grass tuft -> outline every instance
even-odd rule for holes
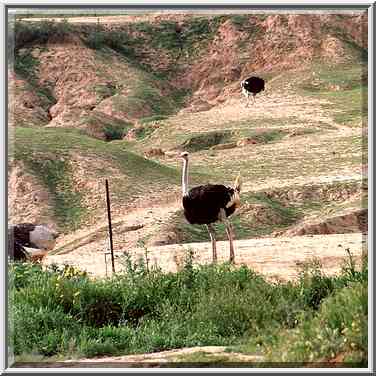
[[[142,263],[133,263],[128,259],[123,260],[127,266],[124,272],[104,280],[94,280],[72,267],[60,268],[52,266],[44,270],[38,265],[13,263],[10,268],[10,290],[14,335],[14,350],[16,355],[34,354],[54,357],[111,355],[148,352],[184,347],[212,345],[239,345],[234,350],[246,352],[251,349],[265,354],[273,360],[284,361],[316,361],[333,357],[346,352],[350,360],[365,362],[367,358],[367,344],[365,334],[367,319],[366,294],[367,268],[356,271],[350,262],[339,276],[330,278],[330,289],[321,272],[308,266],[297,283],[271,283],[245,266],[235,268],[228,264],[193,267],[192,256],[188,254],[184,268],[180,272],[164,274],[158,269],[149,269]],[[312,305],[311,296],[321,296]]]

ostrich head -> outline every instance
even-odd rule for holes
[[[30,243],[35,247],[39,249],[46,250],[51,250],[55,247],[56,241],[56,240],[59,235],[58,233],[48,228],[47,226],[43,225],[37,225],[34,230],[30,232]]]
[[[182,152],[180,155],[181,158],[185,160],[189,159],[188,158],[189,153],[185,151],[186,152]]]

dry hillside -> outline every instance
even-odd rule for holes
[[[153,14],[140,17],[123,16],[106,18],[54,20],[31,18],[14,22],[14,61],[9,67],[9,111],[11,146],[9,177],[9,210],[11,222],[44,222],[61,231],[58,245],[45,262],[72,263],[99,275],[104,275],[104,264],[96,265],[107,243],[104,179],[110,180],[115,246],[120,261],[123,251],[142,258],[148,246],[161,267],[174,271],[181,262],[181,243],[202,250],[202,262],[209,247],[206,229],[186,224],[180,206],[180,152],[185,149],[191,153],[191,184],[211,181],[231,183],[240,170],[243,177],[242,207],[233,219],[241,251],[239,260],[263,271],[261,259],[255,265],[252,251],[261,237],[265,245],[279,237],[273,246],[281,253],[291,245],[306,250],[306,236],[321,235],[308,255],[328,259],[328,269],[336,271],[339,263],[330,261],[330,251],[324,247],[328,243],[335,248],[342,243],[359,256],[364,248],[360,233],[367,233],[367,97],[367,20],[366,13],[343,14],[245,15],[241,14],[225,15]],[[253,73],[266,79],[266,91],[256,97],[256,104],[247,109],[239,89],[239,80]],[[287,256],[288,278],[295,274],[289,269],[302,260],[294,253]],[[218,224],[218,240],[225,240],[224,229]],[[163,255],[172,248],[175,259]],[[221,248],[221,258],[228,252]]]

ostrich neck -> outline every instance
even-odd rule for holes
[[[186,196],[188,193],[188,160],[184,159],[183,164],[182,182],[182,192],[183,196]]]

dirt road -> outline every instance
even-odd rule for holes
[[[358,262],[366,248],[366,238],[360,233],[352,233],[348,234],[339,234],[268,238],[241,240],[236,241],[236,265],[246,265],[270,279],[290,280],[295,279],[298,275],[300,265],[313,259],[318,259],[322,264],[324,272],[331,275],[339,272],[344,260],[347,256],[346,248],[350,250]],[[190,248],[194,253],[194,264],[201,264],[210,263],[212,258],[211,251],[211,246],[210,242],[200,243],[178,244],[150,247],[147,251],[148,262],[150,267],[158,267],[167,272],[175,272],[181,268]],[[66,254],[50,256],[45,259],[46,263],[63,263],[72,264],[87,271],[94,276],[106,276],[106,269],[103,252],[87,246]],[[219,241],[217,245],[219,263],[227,261],[229,256],[228,241]],[[141,248],[135,248],[131,255],[133,260],[145,259],[145,250]],[[116,250],[116,270],[120,271],[124,266],[120,263],[122,252]]]

